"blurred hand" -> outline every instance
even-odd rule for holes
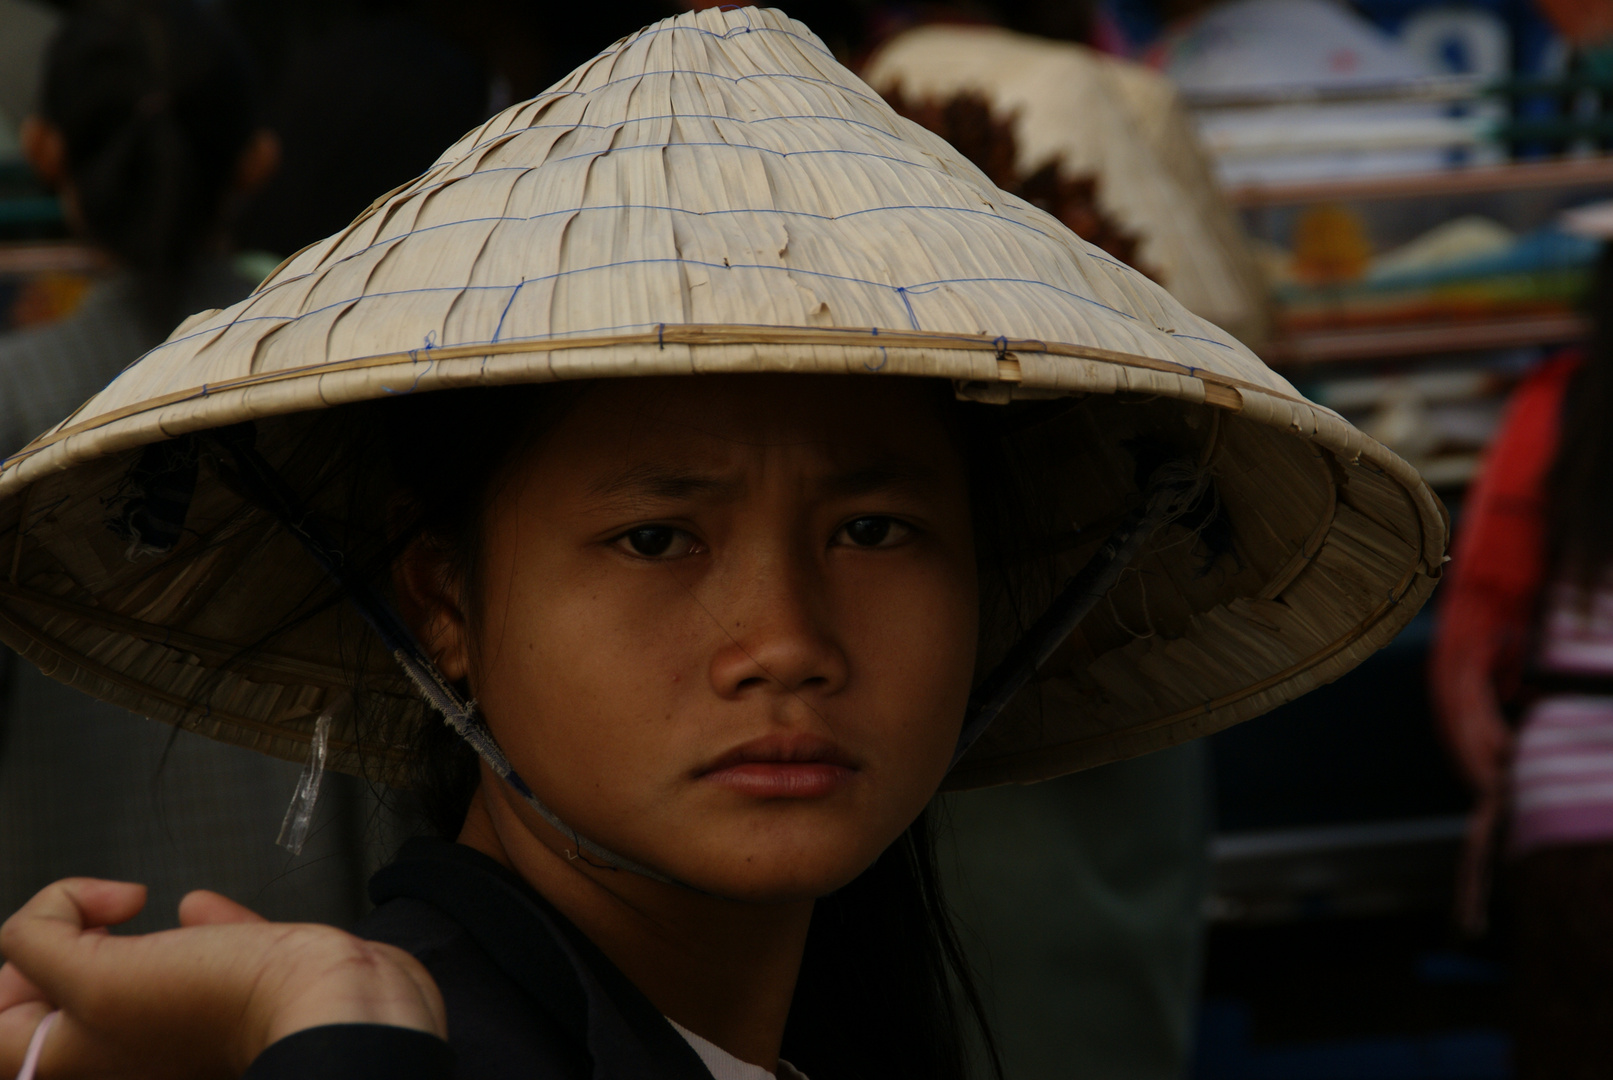
[[[1435,679],[1434,689],[1442,731],[1456,767],[1476,795],[1456,876],[1455,923],[1466,934],[1477,937],[1487,933],[1490,891],[1497,838],[1508,813],[1510,765],[1514,751],[1514,735],[1506,722],[1489,676],[1490,667],[1483,649],[1473,648],[1448,655],[1436,668],[1441,677]]]
[[[16,1074],[37,1023],[54,1008],[62,1013],[46,1040],[38,1073],[50,1080],[109,1075],[171,1078],[238,1077],[265,1047],[298,1030],[332,1023],[380,1023],[446,1035],[446,1019],[440,995],[428,972],[406,952],[318,924],[274,924],[216,893],[191,892],[179,906],[181,929],[131,937],[111,936],[104,928],[130,920],[145,904],[144,886],[78,877],[46,887],[0,927],[0,950],[8,961],[0,971],[0,1077]]]
[[[1505,720],[1495,684],[1500,631],[1493,605],[1459,591],[1450,598],[1440,616],[1430,659],[1430,690],[1439,727],[1459,773],[1474,791],[1480,803],[1500,798],[1504,792],[1513,751],[1513,735]]]
[[[1500,800],[1506,786],[1513,749],[1514,737],[1503,716],[1493,692],[1476,692],[1464,696],[1461,710],[1446,723],[1446,737],[1459,771],[1478,796],[1480,802]]]

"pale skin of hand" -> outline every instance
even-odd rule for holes
[[[446,1036],[445,1008],[434,981],[415,959],[395,947],[363,940],[325,925],[272,923],[215,892],[193,891],[180,903],[180,929],[139,936],[113,936],[104,929],[133,917],[144,906],[146,890],[141,885],[82,878],[62,880],[44,889],[0,927],[0,949],[8,961],[0,971],[0,1075],[15,1074],[38,1023],[54,1008],[62,1013],[46,1040],[38,1074],[50,1080],[117,1075],[175,1078],[236,1077],[270,1044],[301,1029],[336,1023],[381,1023]]]

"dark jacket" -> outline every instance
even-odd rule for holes
[[[248,1068],[247,1080],[386,1077],[390,1080],[551,1080],[710,1080],[710,1074],[691,1047],[590,941],[519,877],[469,847],[442,841],[415,840],[371,880],[370,893],[378,908],[354,929],[362,937],[399,946],[419,959],[434,978],[447,1006],[449,1044],[418,1031],[375,1025],[333,1025],[299,1032],[272,1045]]]

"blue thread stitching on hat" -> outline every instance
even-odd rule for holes
[[[901,135],[879,125],[849,117],[830,114],[791,114],[745,118],[725,114],[703,113],[659,114],[638,117],[624,117],[608,123],[589,123],[578,121],[545,124],[537,123],[509,127],[481,142],[471,145],[452,161],[435,163],[433,169],[441,165],[450,168],[461,164],[478,151],[516,138],[525,132],[555,129],[619,130],[627,125],[660,120],[715,120],[747,125],[785,121],[806,120],[839,122],[865,128],[905,146],[908,142]],[[445,183],[497,169],[474,169],[440,181]],[[429,189],[422,187],[400,192],[400,198],[408,197]],[[423,180],[434,175],[432,169],[428,169],[415,180]]]
[[[613,326],[581,329],[548,334],[525,335],[505,340],[510,341],[537,341],[646,328],[659,325],[664,329],[665,323],[632,323]],[[869,333],[877,337],[878,329],[865,330],[861,328],[841,327],[802,327],[819,332],[840,332],[849,335]],[[344,358],[311,365],[305,365],[297,370],[304,373],[313,374],[324,368],[335,367],[348,363],[350,358]],[[936,335],[938,341],[953,340],[970,343],[978,341],[978,337],[973,335],[940,333],[927,331]],[[19,452],[0,461],[0,473],[26,457],[31,457],[32,453]],[[1231,347],[1212,339],[1198,338],[1182,335],[1186,338],[1226,348]],[[742,326],[753,326],[759,329],[779,329],[775,324],[730,324]],[[1021,347],[1033,350],[1038,345],[1046,345],[1039,339],[1024,339],[1030,344]],[[192,400],[196,397],[206,396],[207,387],[204,383],[200,393],[181,400]],[[1186,374],[1194,370],[1173,361],[1165,361],[1183,369],[1181,373]],[[252,385],[252,381],[245,380],[233,383],[236,388]],[[277,377],[281,372],[263,373],[265,378]],[[487,342],[466,342],[461,345],[488,344]],[[483,356],[482,367],[484,371],[488,357]]]
[[[518,294],[528,280],[524,278],[512,290],[504,308],[501,312],[496,328],[490,343],[498,343],[505,319]]]
[[[307,278],[322,269],[326,272],[378,249],[416,235],[457,226],[482,223],[531,222],[554,216],[575,215],[588,211],[634,209],[683,214],[700,217],[751,214],[790,216],[831,222],[877,212],[908,210],[933,211],[978,216],[1018,226],[1053,241],[1061,241],[1063,237],[1038,228],[1030,222],[968,207],[916,204],[896,204],[865,208],[838,215],[828,215],[775,208],[734,209],[705,211],[651,204],[611,204],[607,205],[570,207],[529,215],[487,216],[440,223],[373,240],[364,247],[296,276],[276,281],[252,295],[252,300],[269,296],[279,288]],[[1088,258],[1122,269],[1132,269],[1114,260],[1088,252]],[[176,341],[218,331],[217,327],[199,330]],[[533,171],[525,167],[520,171]]]
[[[908,295],[908,288],[899,286],[895,290],[902,300],[913,329],[921,329],[920,325]]]
[[[425,367],[417,374],[408,389],[400,391],[384,385],[381,388],[384,393],[391,395],[410,395],[416,392],[421,381],[426,373],[429,373],[436,362],[428,359]],[[411,363],[419,362],[414,350],[410,354]]]
[[[533,341],[645,328],[658,325],[664,328],[664,323],[632,323],[508,339],[514,341]],[[879,328],[843,327],[799,327],[821,333],[836,333],[851,337],[866,335],[877,338]],[[349,363],[351,358],[343,358],[298,367],[296,373],[310,375]],[[27,448],[0,459],[0,474],[12,468],[40,451]],[[954,341],[966,344],[978,344],[979,335],[956,334],[928,331],[937,342]],[[257,377],[232,381],[232,389],[247,388],[261,381],[281,377],[285,372],[261,372]],[[1042,339],[1026,338],[1020,348],[1025,351],[1045,350],[1046,344]],[[208,388],[205,383],[198,391],[177,400],[186,401],[206,396]],[[1160,361],[1180,369],[1176,374],[1187,374],[1195,369],[1174,361]],[[780,329],[776,324],[728,324],[770,330]],[[1214,340],[1181,335],[1182,337],[1228,348],[1225,344]],[[484,371],[489,357],[484,355],[480,360]],[[884,353],[884,346],[873,345]]]
[[[608,81],[587,88],[550,91],[536,95],[523,104],[531,105],[546,100],[556,100],[567,97],[587,97],[597,92],[627,82],[636,82],[651,75],[671,75],[704,76],[729,82],[738,83],[754,79],[777,78],[833,87],[866,101],[883,105],[883,99],[875,95],[866,94],[844,84],[827,79],[786,72],[756,72],[739,76],[733,76],[697,69],[652,69]],[[596,54],[595,61],[608,53]]]
[[[544,166],[586,158],[593,159],[633,150],[664,150],[684,148],[714,148],[734,150],[751,150],[784,158],[822,155],[867,158],[920,168],[928,172],[933,170],[933,165],[908,158],[836,147],[798,150],[779,150],[754,144],[719,141],[698,142],[682,141],[639,144],[613,147],[544,160]],[[481,175],[494,170],[478,170],[474,175]]]
[[[1059,234],[1042,230],[1030,222],[975,208],[932,204],[890,204],[868,207],[839,214],[824,214],[811,211],[766,207],[699,210],[662,204],[634,203],[618,203],[567,207],[526,215],[495,215],[467,218],[423,226],[373,240],[365,247],[322,265],[328,269],[358,256],[404,239],[447,228],[480,223],[531,222],[555,216],[574,215],[591,211],[642,210],[706,217],[716,217],[747,214],[770,215],[834,222],[874,213],[911,210],[953,213],[983,217],[1018,226],[1050,239],[1063,239]],[[1092,255],[1095,260],[1131,270],[1113,259]],[[276,286],[303,279],[307,273],[275,282]]]
[[[1091,305],[1136,322],[1135,316],[1068,289],[1035,279],[985,276],[951,278],[900,286],[874,280],[789,266],[753,263],[727,265],[722,268],[761,271],[782,271],[790,274],[841,281],[897,292],[906,307],[913,329],[922,329],[909,299],[910,294],[924,295],[946,285],[982,284],[1025,285],[1048,290]],[[438,293],[512,289],[508,284],[423,287],[364,294],[346,298],[294,315],[239,316],[231,320],[230,326],[259,321],[277,321],[282,325],[288,325],[333,309],[347,307],[366,299]],[[492,342],[459,342],[455,346],[498,342],[505,316],[516,295],[525,284],[547,282],[574,275],[635,265],[672,264],[717,269],[721,264],[704,260],[662,257],[619,261],[570,269],[539,277],[523,279],[514,289],[501,317]],[[205,332],[213,332],[214,328],[164,343],[151,350],[150,355]],[[1231,348],[1223,343],[1187,335],[1175,335],[1182,339],[1198,340]],[[598,333],[600,328],[566,331],[570,334]],[[531,340],[528,335],[507,340]],[[540,339],[556,335],[535,335]]]
[[[884,106],[883,99],[875,95],[866,94],[842,83],[827,79],[788,72],[756,72],[744,75],[734,76],[697,69],[652,69],[611,80],[586,89],[553,92],[549,95],[539,95],[531,100],[535,102],[545,96],[561,97],[570,96],[589,96],[598,91],[627,82],[636,82],[648,76],[667,75],[703,76],[733,83],[739,83],[751,80],[776,78],[826,86],[830,86],[864,100]]]

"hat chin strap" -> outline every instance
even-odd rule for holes
[[[568,858],[588,857],[592,865],[631,872],[662,883],[704,891],[595,843],[579,833],[542,802],[511,765],[478,713],[475,701],[462,695],[444,676],[389,602],[350,568],[347,560],[292,490],[255,448],[255,426],[249,422],[211,431],[205,434],[229,454],[240,490],[297,538],[391,651],[395,661],[446,723],[547,823],[571,840],[577,851]],[[1207,487],[1207,473],[1186,459],[1162,464],[1149,480],[1141,505],[1122,520],[1099,549],[971,695],[964,724],[951,762],[955,766],[1020,690],[1115,583],[1148,539],[1161,527],[1195,506]]]
[[[1148,539],[1162,527],[1197,506],[1208,486],[1208,472],[1188,459],[1178,459],[1158,466],[1148,481],[1141,504],[1123,518],[1081,570],[1070,579],[1048,607],[971,694],[965,720],[951,763],[954,767],[1016,695],[1116,583],[1123,571],[1133,562]]]

